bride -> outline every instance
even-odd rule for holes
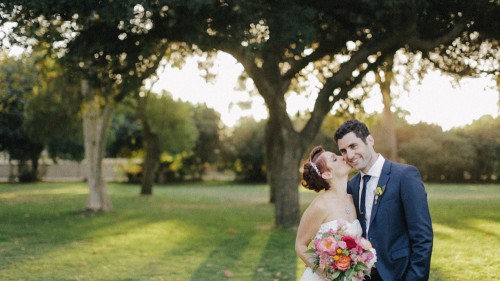
[[[331,228],[337,228],[339,223],[347,224],[347,232],[351,235],[359,237],[363,231],[357,218],[355,208],[351,197],[347,192],[347,187],[348,175],[351,168],[341,157],[331,152],[324,150],[321,146],[317,146],[311,151],[309,159],[303,166],[302,185],[307,188],[316,192],[325,191],[317,196],[310,204],[303,214],[298,229],[295,244],[295,250],[297,254],[307,267],[302,276],[301,281],[320,281],[325,279],[322,276],[312,271],[314,267],[312,254],[307,252],[311,239],[319,232],[324,232]]]

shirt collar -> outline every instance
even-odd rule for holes
[[[380,154],[379,154],[375,162],[368,172],[368,173],[365,174],[361,172],[361,176],[368,175],[369,175],[372,177],[380,177],[381,172],[385,161],[385,158]]]

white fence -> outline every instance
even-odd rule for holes
[[[86,161],[79,162],[63,160],[54,163],[50,160],[41,160],[39,164],[39,174],[42,181],[84,181],[86,177]],[[106,181],[126,181],[127,179],[120,166],[129,162],[127,159],[103,159],[103,174]],[[11,163],[4,159],[0,159],[0,182],[6,182],[13,180],[17,182],[18,172],[17,161],[11,161]]]

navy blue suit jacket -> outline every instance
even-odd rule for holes
[[[369,227],[368,239],[377,251],[377,261],[375,265],[382,279],[387,281],[404,280],[429,280],[429,275],[433,241],[433,233],[426,192],[419,172],[416,167],[393,162],[386,159],[384,163],[377,187],[385,186],[385,190],[378,200],[377,204],[373,205]],[[352,194],[358,215],[358,219],[361,219],[359,212],[359,200],[360,172],[348,182],[348,192]]]

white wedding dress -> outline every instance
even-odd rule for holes
[[[353,236],[358,236],[358,237],[362,235],[362,229],[359,221],[356,220],[351,223],[345,222],[347,228],[346,233]],[[325,279],[319,275],[313,272],[311,268],[307,267],[299,281],[324,281]],[[317,233],[322,233],[326,232],[330,229],[337,229],[339,223],[338,219],[333,221],[330,221],[322,224],[319,229]]]

